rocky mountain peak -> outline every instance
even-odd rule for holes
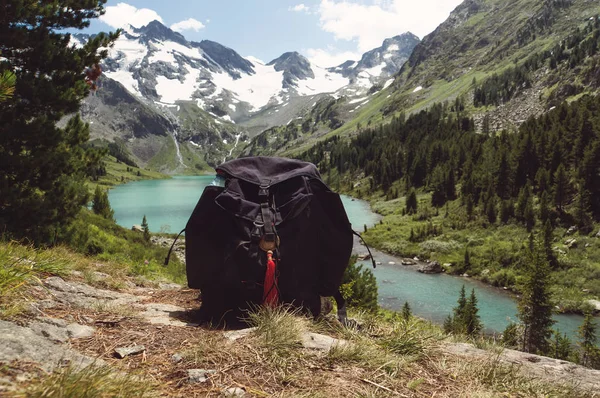
[[[245,59],[232,49],[210,40],[203,40],[200,42],[191,42],[192,47],[199,48],[203,50],[206,55],[218,65],[224,69],[235,79],[241,78],[240,71],[250,75],[255,73],[253,68],[254,66],[251,62]]]
[[[276,59],[271,61],[266,65],[273,66],[276,71],[284,71],[283,77],[284,83],[284,87],[296,86],[295,80],[314,79],[315,76],[310,63],[307,58],[295,51],[293,52],[286,52]]]
[[[190,45],[187,41],[184,36],[179,33],[172,30],[158,21],[154,20],[147,25],[140,28],[133,28],[133,32],[141,36],[140,37],[141,41],[172,41],[184,45]]]

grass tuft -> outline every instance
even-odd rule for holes
[[[20,396],[28,398],[77,398],[138,397],[147,397],[156,396],[153,392],[154,386],[146,380],[130,374],[122,374],[113,372],[109,367],[102,367],[90,366],[80,370],[70,367],[63,370],[41,380],[36,381]]]

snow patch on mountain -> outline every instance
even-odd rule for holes
[[[255,74],[251,75],[244,75],[239,79],[235,80],[228,74],[223,72],[212,74],[212,81],[217,88],[217,92],[220,93],[219,89],[229,91],[240,101],[246,102],[250,104],[253,110],[257,110],[266,105],[272,97],[274,97],[282,88],[283,71],[278,72],[271,66],[264,65],[256,60],[254,63],[254,68]]]
[[[306,96],[321,93],[332,93],[347,85],[348,85],[348,79],[339,74],[329,72],[324,68],[313,66],[312,69],[315,76],[313,79],[307,79],[298,81],[297,93]]]
[[[164,76],[157,76],[157,81],[156,90],[161,99],[162,102],[172,104],[179,100],[189,100],[195,91],[197,86],[196,83],[200,75],[200,71],[186,67],[187,73],[183,81],[179,79],[170,79]]]

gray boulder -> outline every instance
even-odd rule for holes
[[[443,269],[439,263],[440,262],[434,261],[426,264],[424,264],[417,270],[420,272],[426,274],[435,274],[442,273]]]

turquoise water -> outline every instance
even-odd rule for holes
[[[374,250],[375,261],[383,263],[374,270],[378,282],[380,303],[383,307],[396,310],[401,308],[407,300],[417,315],[437,323],[442,323],[456,304],[460,288],[464,284],[467,290],[475,289],[479,304],[481,318],[488,331],[502,331],[511,319],[516,320],[516,303],[506,292],[490,287],[468,278],[456,277],[445,275],[427,275],[416,272],[416,268],[402,266],[399,259]],[[109,193],[109,199],[117,221],[121,225],[128,228],[135,224],[140,224],[145,214],[152,232],[178,232],[183,229],[203,190],[213,180],[212,175],[199,177],[177,177],[167,180],[153,180],[133,182],[115,187]],[[346,197],[342,197],[346,210],[355,230],[362,231],[364,225],[371,226],[377,222],[379,217],[371,211],[367,203]],[[573,315],[558,315],[556,327],[574,338],[583,317]],[[360,253],[366,252],[365,248],[360,247],[356,249]],[[362,264],[370,266],[370,261]],[[397,265],[389,265],[393,261]]]

